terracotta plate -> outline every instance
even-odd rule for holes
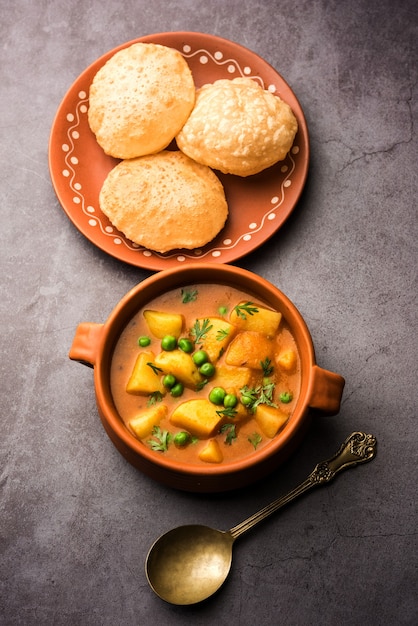
[[[52,181],[59,201],[72,222],[91,242],[110,255],[132,265],[153,270],[159,270],[192,262],[226,263],[234,261],[257,248],[277,231],[295,207],[303,188],[307,176],[309,157],[309,138],[304,114],[295,95],[280,75],[259,56],[237,44],[211,35],[189,32],[175,32],[150,35],[124,44],[100,57],[79,76],[65,96],[57,112],[51,131],[49,150],[49,162]],[[89,128],[87,118],[89,87],[96,72],[115,52],[137,42],[152,42],[179,49],[189,64],[197,87],[221,78],[250,77],[267,89],[278,95],[290,105],[298,120],[299,128],[291,151],[285,160],[257,175],[245,178],[229,175],[218,174],[224,186],[230,212],[227,224],[217,238],[203,248],[191,251],[181,250],[160,254],[135,245],[114,228],[98,208],[98,196],[105,177],[118,161],[105,155]]]

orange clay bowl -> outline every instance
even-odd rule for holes
[[[196,264],[162,271],[146,279],[131,290],[117,305],[105,323],[83,323],[78,326],[69,354],[69,358],[94,368],[94,382],[98,411],[104,427],[110,439],[127,461],[148,476],[167,486],[186,491],[207,493],[220,492],[241,488],[262,478],[279,466],[298,446],[306,432],[312,413],[334,415],[338,413],[345,381],[341,376],[319,367],[316,363],[313,344],[308,328],[295,306],[279,289],[259,276],[241,268],[225,265]],[[114,406],[110,386],[110,366],[114,347],[123,329],[142,306],[164,292],[206,282],[238,288],[282,313],[296,341],[301,361],[301,387],[298,401],[287,424],[267,445],[245,458],[219,464],[193,465],[165,458],[164,454],[153,451],[134,437],[125,425]]]

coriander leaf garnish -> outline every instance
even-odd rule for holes
[[[261,435],[259,433],[255,432],[250,437],[249,435],[248,440],[253,446],[255,450],[260,443],[261,443],[262,439]]]
[[[248,386],[244,386],[244,387],[240,389],[241,399],[242,404],[251,410],[255,402],[257,401],[258,397],[257,388],[249,388]]]
[[[277,406],[273,401],[273,396],[275,385],[274,383],[269,383],[261,387],[259,404],[266,404],[270,406],[276,407]]]
[[[217,331],[216,338],[217,341],[221,341],[226,338],[229,334],[230,330],[229,328],[224,328],[226,329],[220,329]]]
[[[150,394],[149,398],[147,402],[147,406],[151,406],[157,403],[157,402],[161,402],[163,398],[163,394],[159,391],[156,391],[151,394]]]
[[[151,449],[155,451],[166,452],[172,437],[167,430],[162,431],[159,426],[154,426],[152,433],[154,438],[147,442]]]
[[[221,417],[228,417],[233,418],[237,415],[237,410],[232,407],[227,407],[223,409],[221,409],[216,411],[217,415]]]
[[[190,331],[191,336],[194,338],[195,343],[201,343],[205,338],[207,333],[211,330],[213,326],[207,318],[206,318],[201,322],[197,319],[194,324]]]
[[[253,302],[247,301],[249,302],[239,304],[234,307],[235,313],[236,311],[237,316],[245,320],[247,319],[247,315],[251,316],[259,312],[259,310],[256,306],[255,307]]]
[[[153,363],[151,362],[147,362],[147,364],[153,371],[157,376],[160,372],[161,374],[163,370],[157,366]]]
[[[222,426],[220,432],[226,434],[225,444],[232,445],[232,441],[237,438],[236,432],[236,428],[235,424],[227,423]]]
[[[270,382],[268,383],[263,385],[262,390],[262,394],[268,398],[270,400],[272,400],[275,387],[275,383],[274,382]]]
[[[246,386],[240,389],[241,401],[248,409],[254,412],[259,404],[265,404],[274,407],[278,407],[273,401],[273,396],[275,385],[275,383],[269,383],[265,385],[260,385],[254,388],[250,388]]]
[[[181,289],[182,303],[187,303],[191,302],[196,301],[198,295],[198,291],[196,290],[191,290]]]
[[[264,377],[267,377],[271,375],[273,371],[273,367],[271,364],[271,360],[267,357],[264,361],[260,361],[260,364],[262,368]]]

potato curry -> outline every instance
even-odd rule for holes
[[[114,351],[111,368],[111,388],[116,407],[127,428],[146,446],[168,458],[192,464],[218,464],[247,456],[268,443],[284,428],[296,404],[300,388],[300,361],[295,340],[281,312],[274,310],[240,290],[224,285],[199,284],[173,290],[152,300],[135,315],[121,334]]]

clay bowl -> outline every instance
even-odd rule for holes
[[[241,268],[225,265],[197,264],[163,271],[148,278],[132,289],[117,305],[105,323],[82,323],[77,328],[69,354],[69,358],[94,368],[94,383],[98,411],[105,430],[115,446],[128,462],[148,476],[170,487],[190,492],[222,492],[240,488],[259,480],[279,466],[298,446],[305,434],[313,414],[326,414],[333,415],[338,413],[345,381],[343,377],[320,367],[316,363],[313,344],[308,328],[295,306],[279,289],[259,276]],[[169,460],[160,453],[156,453],[135,438],[124,424],[115,407],[110,388],[110,366],[113,350],[122,330],[139,309],[155,297],[170,290],[204,282],[232,286],[244,291],[282,313],[290,327],[299,349],[301,360],[301,386],[299,398],[290,420],[269,444],[245,459],[217,464],[208,464],[203,467]]]

